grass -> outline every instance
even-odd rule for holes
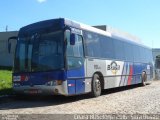
[[[4,68],[2,69],[4,70],[0,69],[0,96],[3,95],[11,94],[12,92],[12,70],[9,68]]]

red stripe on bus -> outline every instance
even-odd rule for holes
[[[133,72],[133,68],[131,64],[130,67],[130,68],[128,80],[128,85],[131,85],[132,78]]]

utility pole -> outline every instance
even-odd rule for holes
[[[6,33],[8,30],[8,25],[6,25]]]

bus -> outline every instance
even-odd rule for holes
[[[34,94],[39,95],[39,94],[46,95],[60,95],[69,96],[89,93],[92,97],[97,97],[101,95],[103,89],[107,89],[137,84],[140,84],[144,86],[152,81],[153,77],[153,60],[152,53],[151,49],[133,40],[123,38],[114,34],[110,32],[105,31],[74,21],[64,18],[59,18],[55,19],[47,20],[31,24],[21,28],[19,32],[18,36],[14,36],[8,39],[8,46],[9,52],[11,47],[11,40],[16,39],[17,41],[14,58],[13,76],[12,78],[14,91],[18,94],[25,94],[30,95]]]

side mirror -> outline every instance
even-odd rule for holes
[[[14,36],[13,37],[9,37],[8,40],[8,51],[10,54],[11,48],[11,44],[10,40],[14,40],[12,39],[17,40],[18,37]]]
[[[76,37],[76,35],[72,33],[70,37],[70,45],[75,45]]]

